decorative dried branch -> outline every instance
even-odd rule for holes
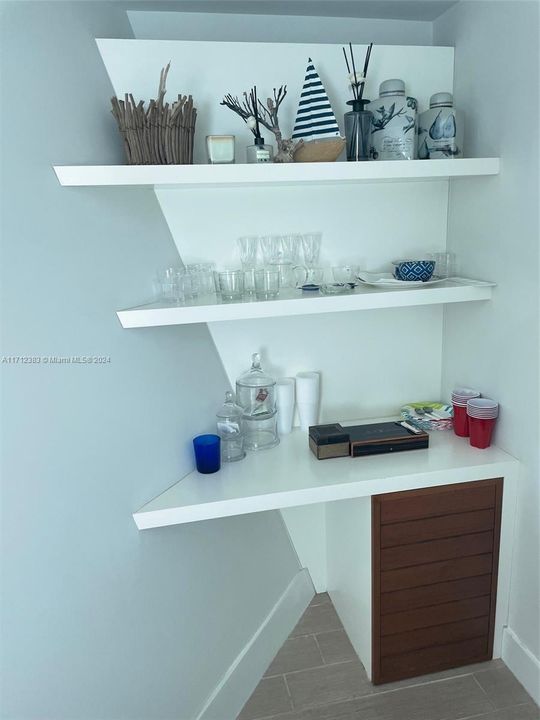
[[[197,112],[193,106],[193,97],[177,95],[177,100],[170,105],[164,102],[167,78],[171,63],[161,70],[157,100],[150,100],[146,111],[142,100],[137,104],[132,94],[126,94],[123,101],[115,97],[111,99],[113,115],[116,119],[124,144],[128,164],[191,164],[193,160],[193,144]]]

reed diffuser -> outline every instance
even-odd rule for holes
[[[367,49],[362,73],[357,72],[352,44],[349,42],[350,63],[345,47],[342,47],[353,97],[347,104],[352,106],[351,110],[344,115],[346,143],[346,153],[348,161],[365,161],[370,159],[370,146],[372,113],[364,108],[371,102],[363,97],[373,43],[370,43]]]

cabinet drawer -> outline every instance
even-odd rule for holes
[[[381,615],[443,603],[461,599],[467,599],[489,594],[491,590],[491,573],[480,576],[439,583],[385,593],[382,593],[380,605]]]
[[[381,592],[385,592],[426,585],[462,578],[478,576],[492,572],[493,559],[491,553],[481,555],[443,561],[386,571],[380,573],[380,586]]]
[[[434,626],[466,619],[488,615],[490,607],[490,595],[480,597],[455,601],[432,606],[388,614],[381,617],[380,626],[381,637],[388,635],[405,632],[410,630]]]
[[[492,656],[503,479],[490,480],[376,496],[372,498],[373,521],[373,603],[373,682],[377,684],[488,659]]]
[[[386,657],[381,660],[381,674],[386,678],[385,682],[439,671],[448,668],[484,661],[488,653],[488,636],[455,643],[441,645],[423,649],[400,655]]]
[[[381,657],[403,654],[428,647],[481,637],[487,637],[489,626],[489,619],[487,615],[482,617],[474,618],[427,628],[423,628],[393,635],[386,636],[381,639]]]
[[[396,547],[405,543],[413,543],[468,534],[481,532],[494,529],[495,513],[493,507],[492,509],[465,512],[417,520],[388,524],[381,527],[381,548]]]
[[[483,554],[491,552],[493,544],[493,531],[488,531],[481,533],[469,534],[450,538],[402,545],[398,547],[388,548],[381,550],[381,570],[385,570],[411,566],[443,560]]]
[[[409,520],[416,520],[422,518],[433,517],[470,511],[493,508],[495,504],[495,487],[491,481],[468,483],[468,487],[461,485],[437,487],[424,490],[389,494],[386,501],[382,503],[380,520],[381,525]]]

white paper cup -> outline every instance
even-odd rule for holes
[[[320,372],[301,372],[296,375],[296,396],[298,404],[314,404],[318,406],[319,402],[320,382]]]
[[[291,433],[294,418],[295,400],[295,379],[287,377],[276,380],[276,404],[278,411],[278,415],[277,419],[278,425],[278,431],[280,435]]]
[[[311,403],[298,403],[297,407],[300,421],[300,426],[303,431],[307,431],[309,427],[318,424],[319,410],[319,405]]]

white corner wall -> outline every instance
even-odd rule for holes
[[[295,584],[299,565],[278,513],[263,513],[139,533],[131,513],[193,469],[192,436],[214,428],[214,414],[229,384],[205,325],[125,331],[114,313],[150,294],[153,273],[179,257],[152,189],[135,188],[61,188],[54,174],[53,163],[123,163],[121,140],[109,109],[112,90],[93,38],[130,33],[120,2],[27,2],[1,4],[2,125],[1,262],[2,357],[99,356],[111,359],[103,364],[59,363],[1,363],[1,620],[0,716],[8,720],[87,720],[125,718],[132,720],[195,719],[212,695],[215,718],[234,717],[258,681],[257,671],[269,663],[273,645],[264,643],[233,676],[243,680],[228,697],[225,711],[213,693],[216,687],[230,687],[224,677],[265,622],[277,650],[313,593],[308,582]]]
[[[448,394],[452,385],[463,384],[479,388],[485,396],[497,398],[502,406],[495,439],[498,445],[521,460],[523,470],[518,485],[516,532],[508,629],[502,657],[536,701],[540,702],[540,638],[539,577],[540,565],[539,434],[538,411],[539,387],[539,236],[538,213],[539,181],[538,96],[539,80],[539,6],[537,2],[461,2],[433,23],[435,44],[455,45],[455,104],[466,110],[466,153],[471,156],[501,156],[501,175],[488,180],[466,180],[450,184],[448,239],[450,249],[457,254],[460,266],[473,276],[485,276],[499,283],[491,303],[462,308],[457,306],[445,308],[443,387]]]

